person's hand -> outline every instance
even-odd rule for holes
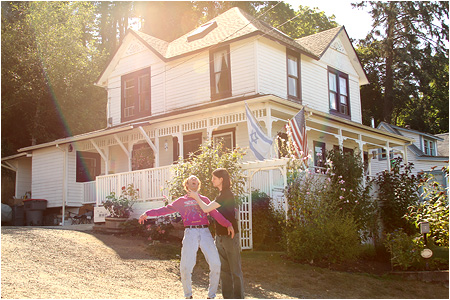
[[[147,219],[148,215],[147,217],[147,214],[143,213],[145,214],[142,214],[139,218],[138,223],[140,224],[144,224],[144,223]]]
[[[199,200],[199,196],[198,192],[190,191],[188,192],[188,196],[192,198],[197,200],[198,198]]]
[[[233,226],[229,226],[228,228],[227,226],[228,234],[229,236],[231,233],[231,238],[234,238],[235,233],[234,230]]]

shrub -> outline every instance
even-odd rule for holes
[[[402,270],[406,270],[411,267],[420,263],[421,259],[420,252],[423,247],[419,242],[400,229],[386,235],[385,243],[387,249],[391,256],[391,262],[392,266],[396,266],[401,268]]]
[[[419,224],[425,221],[429,223],[430,227],[430,231],[429,236],[432,242],[438,246],[443,246],[448,248],[449,242],[449,212],[448,187],[446,191],[441,184],[437,183],[432,175],[428,174],[422,174],[419,186],[423,188],[422,199],[424,200],[408,207],[408,211],[405,216],[405,219],[415,225],[417,231]],[[442,169],[448,177],[448,167]]]
[[[375,236],[378,230],[376,208],[375,202],[370,196],[371,185],[370,182],[364,182],[364,167],[359,153],[352,154],[350,153],[345,153],[340,149],[336,149],[327,152],[326,157],[326,165],[328,168],[326,172],[328,182],[330,186],[329,196],[325,200],[330,202],[330,205],[334,206],[336,210],[340,210],[344,213],[348,213],[352,215],[357,225],[359,231],[362,236],[366,238]]]
[[[232,183],[231,187],[234,195],[238,197],[243,194],[244,187],[245,183],[242,169],[239,164],[245,153],[242,149],[238,148],[228,151],[224,151],[221,143],[214,143],[211,141],[207,141],[201,145],[196,153],[191,153],[188,160],[184,161],[180,156],[180,159],[174,168],[174,175],[169,183],[170,187],[169,193],[172,198],[177,198],[186,193],[182,182],[191,175],[197,176],[202,183],[200,193],[208,198],[212,201],[218,196],[219,190],[213,187],[211,180],[213,171],[218,168],[226,168],[230,175]]]
[[[289,256],[297,259],[309,261],[319,261],[340,262],[354,258],[359,254],[360,249],[360,238],[357,225],[352,215],[341,210],[336,210],[333,202],[327,200],[330,195],[334,193],[335,186],[331,185],[325,176],[305,171],[298,176],[288,184],[285,193],[289,207],[285,238],[287,243],[287,251]]]
[[[412,173],[413,164],[401,165],[402,160],[400,157],[393,160],[391,171],[382,171],[373,181],[378,185],[378,196],[380,216],[386,233],[392,232],[397,229],[402,229],[408,234],[412,234],[416,231],[413,225],[403,217],[408,211],[408,207],[419,202],[419,178]]]
[[[263,192],[256,190],[252,192],[252,220],[253,246],[255,250],[270,250],[274,251],[283,250],[284,246],[282,242],[283,228],[285,221],[285,213],[277,210],[274,207],[269,196]]]

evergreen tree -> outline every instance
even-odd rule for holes
[[[374,116],[378,121],[385,121],[397,125],[401,125],[414,120],[418,114],[424,119],[433,120],[427,124],[415,124],[416,129],[432,133],[448,132],[448,108],[440,103],[448,103],[448,55],[447,42],[449,37],[448,26],[448,2],[397,1],[381,2],[369,1],[355,4],[356,7],[370,6],[370,13],[373,19],[373,29],[364,40],[360,41],[358,52],[365,67],[371,84],[362,88],[361,93],[364,123],[370,124],[370,117]],[[438,126],[430,125],[439,117]],[[377,106],[381,99],[382,108]]]

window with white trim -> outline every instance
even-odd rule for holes
[[[231,96],[231,75],[230,52],[229,45],[219,49],[215,51],[210,51],[210,75],[211,95],[212,99],[218,99]]]
[[[121,77],[122,103],[122,121],[132,120],[141,117],[151,115],[151,100],[150,67],[142,70],[125,75]]]
[[[288,49],[287,50],[287,82],[288,98],[296,100],[300,100],[300,55],[297,53]]]
[[[423,139],[423,143],[424,147],[423,152],[427,155],[431,156],[435,156],[435,148],[434,141],[426,139]]]

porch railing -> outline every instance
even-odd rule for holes
[[[88,182],[82,183],[83,189],[83,199],[82,203],[96,203],[96,183],[95,181],[92,181]]]
[[[114,174],[97,177],[96,184],[97,195],[96,202],[99,207],[102,203],[111,192],[115,192],[119,196],[123,187],[127,187],[129,184],[133,184],[135,189],[139,189],[139,196],[138,201],[145,201],[163,199],[165,195],[168,196],[168,189],[167,182],[170,178],[171,166],[162,167],[142,170],[141,170],[124,173]]]

